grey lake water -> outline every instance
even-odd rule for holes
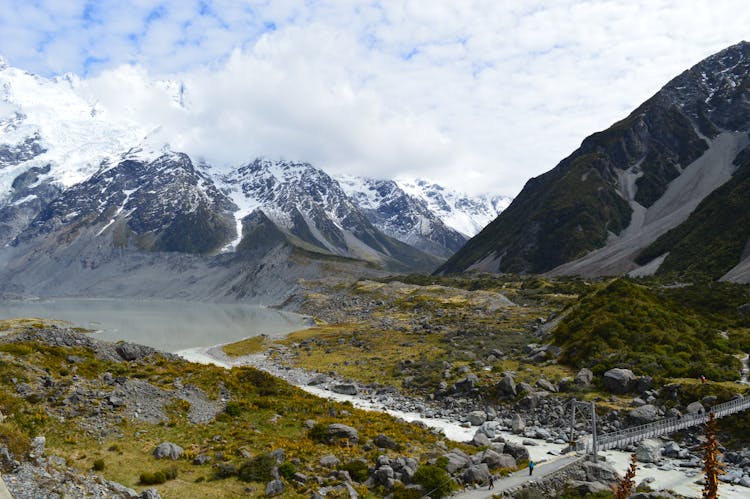
[[[0,301],[0,319],[19,318],[38,318],[62,320],[76,326],[99,331],[91,336],[96,338],[111,341],[123,340],[153,347],[165,351],[171,352],[232,342],[259,335],[279,336],[305,327],[305,318],[299,315],[253,305],[187,302],[162,300],[103,299],[51,299],[34,301]]]

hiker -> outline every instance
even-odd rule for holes
[[[706,377],[703,375],[701,375],[700,378],[702,384],[705,384],[706,382]]]
[[[494,487],[494,480],[492,475],[490,475],[489,478],[489,485],[488,490],[492,490]]]
[[[534,466],[535,466],[534,462],[533,461],[529,461],[528,465],[529,471],[529,476],[533,475]]]

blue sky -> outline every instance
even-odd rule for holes
[[[49,77],[72,71],[86,80],[104,106],[160,125],[172,145],[215,162],[240,164],[257,155],[309,161],[333,171],[384,177],[401,175],[426,177],[469,191],[514,195],[529,177],[543,173],[576,148],[584,137],[622,118],[674,76],[715,51],[750,37],[750,12],[745,1],[600,0],[454,1],[212,1],[208,0],[114,1],[0,0],[0,52],[11,65]],[[163,79],[180,80],[185,90],[185,110],[161,113],[151,103],[165,97],[163,87],[152,82]]]

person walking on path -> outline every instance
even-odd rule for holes
[[[489,480],[489,485],[488,490],[490,490],[494,489],[494,480],[492,475],[490,475]]]
[[[535,465],[533,461],[529,461],[528,465],[529,471],[529,476],[532,476],[533,474],[534,467]]]

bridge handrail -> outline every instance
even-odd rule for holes
[[[732,414],[750,408],[750,396],[746,397],[741,397],[713,406],[709,411],[696,414],[685,415],[681,417],[666,418],[661,420],[636,426],[626,428],[612,432],[597,435],[597,443],[599,448],[603,450],[614,447],[622,443],[633,443],[640,440],[644,436],[651,436],[655,437],[681,429],[704,423],[708,420],[708,413],[713,412],[717,418]],[[592,447],[590,440],[586,445],[588,450]]]

